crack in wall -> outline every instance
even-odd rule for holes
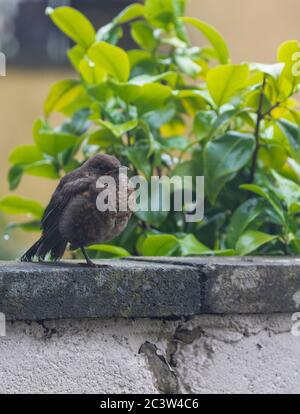
[[[160,354],[156,345],[149,342],[145,342],[141,347],[139,351],[140,354],[144,354],[146,358],[151,372],[156,382],[156,386],[160,393],[165,394],[179,394],[179,384],[177,376],[164,356]]]

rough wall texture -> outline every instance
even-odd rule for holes
[[[0,339],[0,393],[202,393],[300,393],[300,339],[291,335],[291,314],[254,316],[199,316],[186,321],[169,322],[145,320],[64,320],[39,323],[35,322],[9,322],[7,328],[7,336]]]

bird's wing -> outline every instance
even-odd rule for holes
[[[91,184],[95,183],[95,177],[92,176],[88,177],[75,179],[64,183],[63,180],[54,193],[46,210],[42,219],[42,229],[45,231],[50,231],[57,227],[62,213],[72,197],[88,190]]]

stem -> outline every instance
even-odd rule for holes
[[[263,118],[269,115],[271,115],[271,112],[282,104],[284,102],[277,101],[279,102],[277,102],[273,105],[264,113],[262,115]]]
[[[254,132],[255,137],[256,145],[252,161],[250,180],[248,182],[253,183],[255,175],[257,165],[257,161],[259,149],[260,126],[264,116],[262,112],[263,108],[264,98],[264,94],[266,83],[266,75],[264,75],[263,83],[262,86],[259,100],[259,104],[257,112],[257,120],[256,124],[255,133]]]

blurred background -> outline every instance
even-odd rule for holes
[[[8,193],[6,177],[9,166],[7,160],[9,153],[15,146],[32,142],[31,132],[33,121],[42,114],[43,103],[52,84],[59,80],[72,75],[71,70],[65,59],[65,51],[70,45],[68,39],[57,30],[44,12],[47,6],[57,7],[63,5],[69,5],[78,9],[88,16],[97,28],[107,23],[121,10],[134,1],[122,0],[0,0],[0,51],[7,55],[7,77],[0,77],[0,109],[1,143],[0,160],[2,165],[0,177],[0,197]],[[299,39],[300,0],[231,0],[189,0],[187,14],[204,20],[213,25],[221,32],[228,42],[233,62],[250,61],[272,63],[276,58],[276,51],[279,44],[286,40]],[[0,216],[0,259],[16,258],[35,237],[16,231],[9,240],[4,240],[3,233],[9,217]],[[45,205],[57,183],[38,178],[25,176],[18,190],[18,194],[39,200]],[[191,30],[191,37],[195,44],[202,44],[197,31]]]

